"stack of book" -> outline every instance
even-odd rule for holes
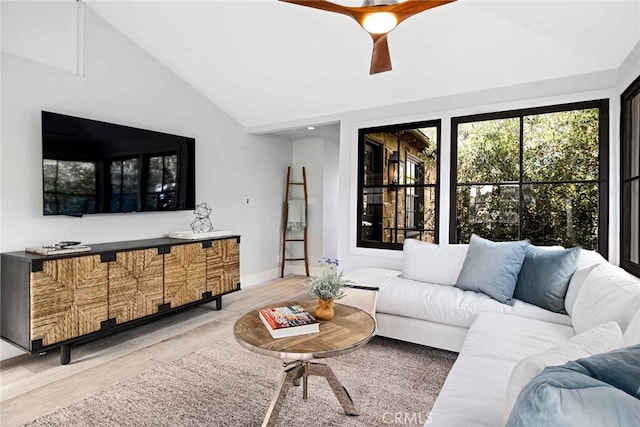
[[[34,247],[30,247],[25,249],[26,252],[28,252],[46,256],[68,254],[74,253],[87,252],[91,251],[91,247],[87,246],[80,245],[70,246],[53,246]]]
[[[260,309],[258,315],[273,338],[281,338],[319,332],[319,322],[299,305],[290,305],[288,306]]]

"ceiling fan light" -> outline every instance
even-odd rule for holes
[[[376,12],[368,15],[362,20],[362,25],[365,30],[371,34],[384,34],[390,31],[395,28],[398,22],[397,18],[394,13],[386,12]]]

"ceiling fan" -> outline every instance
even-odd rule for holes
[[[347,15],[354,19],[366,31],[370,34],[373,40],[373,49],[370,70],[370,75],[392,70],[392,68],[387,39],[387,34],[403,21],[412,16],[426,10],[452,2],[457,0],[365,0],[362,6],[358,7],[345,6],[326,0],[279,0],[284,2]]]

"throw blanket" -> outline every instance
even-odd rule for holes
[[[628,347],[569,362],[561,366],[548,367],[525,386],[518,397],[507,423],[507,427],[553,426],[637,426],[640,418],[640,345]]]
[[[302,231],[306,226],[306,211],[305,200],[294,199],[288,201],[288,206],[287,229],[294,231]]]

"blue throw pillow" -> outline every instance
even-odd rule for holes
[[[481,292],[505,304],[512,305],[512,299],[519,273],[523,263],[529,241],[505,242],[493,242],[482,238],[474,234],[471,238],[465,260],[455,286],[464,290]]]
[[[564,301],[570,280],[576,268],[581,249],[578,247],[570,249],[544,249],[529,245],[526,254],[517,282],[514,294],[514,298],[546,309],[554,312],[565,313]]]
[[[587,426],[637,426],[640,417],[640,344],[569,362],[564,365],[548,367],[530,381],[520,392],[506,425],[508,427],[552,426],[558,427]]]

